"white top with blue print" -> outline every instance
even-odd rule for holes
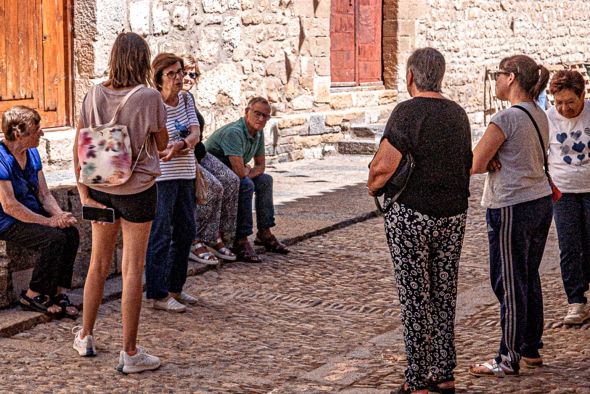
[[[577,117],[569,119],[559,114],[554,106],[547,111],[550,133],[550,141],[548,161],[551,177],[562,192],[571,193],[585,193],[590,192],[590,100],[585,100],[583,110]]]

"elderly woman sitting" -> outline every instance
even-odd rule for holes
[[[73,267],[79,244],[79,234],[74,225],[76,220],[71,213],[62,211],[49,190],[43,173],[40,157],[36,148],[43,133],[40,127],[40,116],[35,110],[22,106],[16,106],[4,112],[2,119],[2,128],[5,138],[0,144],[0,240],[10,241],[22,247],[39,253],[40,257],[34,269],[28,290],[22,292],[19,301],[23,308],[57,316],[77,317],[78,311],[71,303],[64,291],[71,286]]]

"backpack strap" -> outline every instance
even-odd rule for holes
[[[108,124],[109,125],[114,125],[119,114],[122,109],[130,97],[136,92],[140,89],[144,87],[144,85],[140,84],[127,93],[121,102],[116,109],[112,119],[111,120]]]
[[[94,85],[88,94],[88,97],[90,101],[90,104],[93,110],[95,122],[96,126],[101,124],[100,118],[96,104],[96,99],[95,94],[96,96],[97,85]],[[90,122],[89,126],[92,127],[92,122]]]

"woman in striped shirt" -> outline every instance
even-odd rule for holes
[[[156,217],[152,225],[146,263],[146,276],[147,298],[153,300],[153,308],[174,312],[183,312],[187,309],[184,304],[193,304],[197,302],[196,298],[182,291],[186,279],[188,258],[192,241],[195,235],[196,227],[194,216],[195,204],[195,178],[196,164],[193,148],[199,141],[200,129],[192,99],[181,94],[184,74],[184,64],[182,58],[170,53],[159,53],[152,63],[154,84],[162,96],[167,114],[166,126],[169,137],[168,147],[160,153],[161,176],[156,180],[158,200]]]

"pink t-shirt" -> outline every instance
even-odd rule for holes
[[[160,94],[156,89],[144,87],[133,94],[119,113],[116,123],[126,125],[129,131],[133,164],[136,160],[148,133],[155,133],[166,126],[166,110]],[[130,179],[122,185],[111,187],[103,187],[96,185],[88,186],[93,189],[107,193],[119,195],[127,195],[139,193],[146,190],[154,184],[155,180],[160,174],[159,158],[155,138],[147,138],[146,144],[133,173]],[[96,103],[101,123],[104,124],[110,121],[117,107],[124,97],[132,88],[114,90],[99,84],[96,90]],[[82,105],[80,119],[84,127],[97,126],[90,100],[87,93]]]

